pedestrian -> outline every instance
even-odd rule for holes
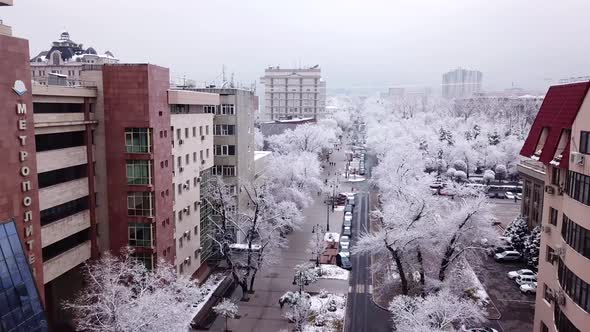
[[[514,198],[514,202],[517,203],[517,198],[515,194]]]

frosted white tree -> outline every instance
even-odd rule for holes
[[[475,302],[453,295],[448,289],[444,289],[439,292],[422,297],[418,296],[414,297],[403,295],[396,296],[389,305],[389,309],[393,316],[393,326],[397,331],[412,332],[441,332],[458,331],[461,325],[476,322],[480,322],[484,320],[484,311]]]
[[[64,307],[72,311],[74,315],[74,323],[77,330],[102,332],[179,331],[186,331],[195,313],[193,305],[202,299],[202,292],[194,282],[183,276],[178,276],[172,266],[162,261],[152,270],[147,270],[143,263],[134,258],[130,249],[124,249],[119,256],[115,256],[106,251],[96,263],[86,264],[84,278],[86,286],[71,302],[64,303]]]
[[[325,126],[306,123],[298,126],[293,130],[286,130],[283,134],[271,136],[268,139],[271,149],[276,152],[284,154],[292,152],[309,152],[319,154],[323,150],[331,148],[336,140],[336,131]]]
[[[287,318],[290,322],[294,323],[294,331],[302,331],[304,325],[308,320],[312,312],[311,307],[311,297],[308,293],[304,292],[286,292],[281,298],[280,304],[282,308],[282,304],[286,304],[290,307],[285,314],[285,318]]]
[[[210,221],[213,227],[208,235],[230,271],[235,282],[241,287],[243,299],[247,299],[248,293],[252,293],[257,272],[267,266],[276,263],[278,250],[287,246],[287,241],[281,234],[290,229],[297,229],[303,221],[303,216],[295,203],[291,201],[277,201],[265,181],[255,182],[242,186],[241,190],[246,193],[248,209],[236,210],[236,198],[231,192],[230,187],[219,178],[212,178],[207,185],[206,199],[211,206],[215,215]],[[243,243],[237,243],[238,234],[243,239]]]
[[[495,179],[495,172],[491,170],[485,170],[483,176],[483,180],[488,184]]]
[[[501,164],[500,164],[495,167],[495,172],[497,179],[501,181],[505,179],[507,175],[507,169],[505,165]]]
[[[221,301],[221,302],[212,308],[215,313],[225,318],[225,331],[230,331],[228,328],[228,319],[233,318],[237,315],[238,311],[238,307],[231,299],[225,298]]]

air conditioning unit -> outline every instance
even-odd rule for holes
[[[201,140],[205,140],[205,136],[203,134],[201,137]]]
[[[198,181],[200,184],[201,180],[201,177],[198,177],[197,179],[197,183]]]
[[[184,141],[181,139],[179,141],[179,145],[182,145]]]
[[[556,192],[555,191],[554,187],[550,185],[546,185],[545,188],[545,192],[552,195]]]
[[[184,261],[184,262],[188,264],[189,260],[190,262],[190,257],[186,257]]]
[[[562,258],[564,258],[566,253],[566,249],[563,247],[556,247],[554,252],[555,252],[556,255]]]
[[[188,212],[189,211],[188,207],[186,207],[182,210],[185,212]]]
[[[555,299],[555,293],[553,289],[549,288],[547,288],[545,298],[549,301],[554,301]]]
[[[570,152],[570,163],[580,165],[584,165],[584,156],[582,153],[578,152]]]
[[[185,167],[180,167],[179,170],[179,172],[183,172],[184,168]]]
[[[563,195],[564,191],[565,190],[563,186],[559,186],[558,189],[558,195]]]
[[[205,160],[203,158],[201,161],[201,164],[205,164]]]
[[[188,189],[189,188],[188,184],[184,184],[183,187],[184,189]]]
[[[549,226],[544,226],[543,229],[544,232],[547,233],[551,233],[551,227]]]

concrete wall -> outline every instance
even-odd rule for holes
[[[69,216],[51,223],[42,227],[41,231],[42,233],[42,244],[43,248],[56,242],[90,227],[90,210],[85,210]]]
[[[88,177],[78,179],[43,188],[39,190],[40,209],[44,210],[85,196],[89,195]]]
[[[89,240],[43,263],[44,279],[44,283],[46,284],[80,264],[91,258],[91,244]]]

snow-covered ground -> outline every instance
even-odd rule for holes
[[[319,295],[315,295],[311,297],[311,309],[313,313],[309,323],[303,326],[303,332],[341,332],[338,328],[342,328],[345,313],[346,303],[346,295],[342,294],[327,294],[327,297],[323,298]],[[336,306],[336,310],[332,312],[328,310],[330,300],[334,299]],[[315,326],[315,323],[320,320],[323,316],[324,326]]]
[[[349,175],[349,177],[348,179],[344,178],[343,177],[342,182],[361,182],[366,180],[367,179],[363,176],[359,176]]]
[[[484,306],[488,304],[490,300],[489,296],[473,270],[470,264],[468,262],[463,272],[466,279],[470,281],[472,291],[473,289],[472,295],[475,299],[479,305]]]
[[[321,264],[320,266],[321,272],[321,276],[320,274],[318,278],[329,279],[348,280],[350,272],[349,271],[339,267],[335,265],[325,264]]]

